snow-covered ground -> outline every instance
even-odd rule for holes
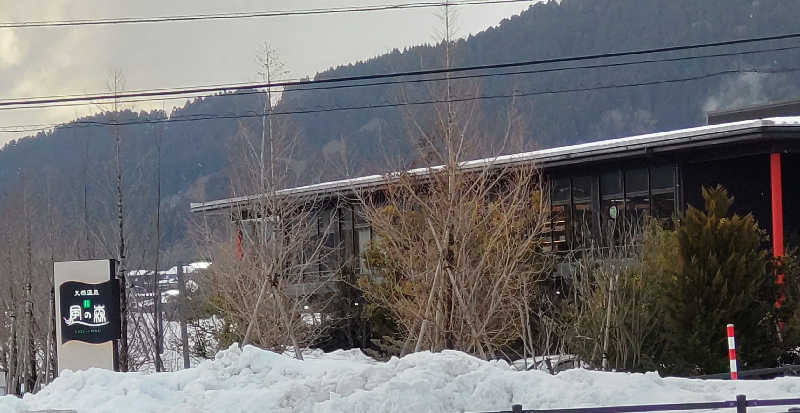
[[[731,400],[741,393],[751,398],[783,398],[800,396],[800,378],[782,378],[769,381],[706,381],[658,377],[655,373],[639,374],[594,372],[585,370],[569,370],[554,376],[539,371],[517,372],[504,362],[485,362],[460,352],[418,353],[385,362],[375,362],[356,350],[329,353],[313,352],[308,354],[305,361],[251,347],[242,350],[233,347],[219,353],[215,360],[206,361],[191,369],[161,374],[117,373],[96,369],[74,373],[67,372],[39,393],[20,399],[7,396],[0,399],[0,413],[50,409],[74,409],[81,413],[90,412],[134,413],[153,412],[297,412],[310,413],[335,412],[372,413],[471,412],[509,410],[513,403],[520,403],[526,408],[549,408],[652,403]],[[769,412],[786,411],[773,407]]]

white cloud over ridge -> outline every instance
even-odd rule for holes
[[[0,29],[0,70],[19,64],[22,57],[22,50],[15,32],[13,29]]]
[[[123,72],[128,90],[258,81],[255,56],[266,40],[277,50],[289,71],[288,78],[311,76],[328,68],[370,58],[392,50],[429,42],[440,25],[437,9],[416,9],[401,11],[153,24],[6,29],[0,29],[0,99],[104,92],[112,71]],[[235,0],[224,2],[213,0],[141,0],[134,2],[110,2],[103,0],[83,0],[78,2],[63,0],[0,0],[0,21],[25,21],[133,17],[353,6],[398,3],[392,0]],[[64,122],[99,111],[97,106],[73,106],[59,108],[0,111],[0,126]],[[527,8],[529,2],[504,5],[458,7],[460,36],[475,33]],[[136,105],[135,110],[162,109],[162,102]],[[0,132],[0,147],[11,139],[25,136]],[[184,101],[167,101],[166,111]]]

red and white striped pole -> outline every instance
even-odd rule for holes
[[[727,327],[728,352],[729,356],[730,370],[730,376],[731,380],[737,380],[738,378],[737,361],[735,344],[734,331],[734,324],[728,324]]]

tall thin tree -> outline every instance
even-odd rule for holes
[[[161,298],[159,284],[159,271],[160,243],[161,233],[160,228],[161,181],[161,173],[160,169],[161,159],[161,142],[163,127],[159,126],[156,131],[155,137],[156,157],[156,186],[155,225],[155,263],[153,277],[153,304],[154,344],[154,352],[155,368],[157,372],[163,371],[163,362],[161,358],[161,347],[163,331],[161,331],[161,325],[160,321],[161,315],[160,304]]]
[[[122,87],[122,78],[120,72],[114,72],[112,82],[112,88],[114,96],[113,105],[113,124],[112,131],[115,138],[116,189],[116,199],[118,227],[118,257],[119,261],[117,275],[121,289],[120,294],[121,334],[119,349],[119,369],[124,372],[128,371],[129,363],[128,330],[127,291],[126,262],[126,252],[124,226],[123,169],[121,155],[122,137],[119,122],[119,101],[116,97]]]
[[[36,379],[36,351],[33,331],[34,327],[33,300],[32,291],[33,263],[32,240],[31,228],[32,224],[31,209],[29,202],[27,183],[26,177],[23,171],[23,179],[22,183],[23,187],[22,202],[24,218],[25,232],[25,253],[26,257],[24,291],[25,307],[25,323],[23,357],[23,374],[24,392],[32,392]]]

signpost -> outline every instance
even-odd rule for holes
[[[110,280],[103,283],[93,284],[71,281],[60,284],[61,336],[61,342],[65,343],[71,340],[97,344],[120,338],[119,311],[119,287],[116,280]]]
[[[115,275],[115,260],[93,260],[88,261],[54,262],[54,283],[56,292],[57,348],[59,374],[64,369],[79,370],[95,367],[117,371],[118,367],[117,341],[120,337],[120,287]]]

